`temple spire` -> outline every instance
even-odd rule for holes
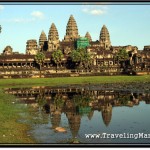
[[[100,41],[100,46],[104,48],[105,50],[109,50],[111,46],[110,36],[107,28],[104,24],[100,32],[99,43]]]
[[[89,39],[89,42],[93,41],[92,40],[91,36],[89,32],[87,32],[85,36],[85,37]]]
[[[64,41],[73,41],[77,39],[78,37],[79,39],[78,30],[77,23],[76,22],[73,16],[74,15],[71,15],[68,21],[66,29],[66,34],[64,38]]]
[[[40,49],[41,51],[45,50],[46,51],[48,47],[47,46],[47,38],[45,32],[42,30],[41,34],[39,38],[39,43]]]
[[[48,42],[48,51],[57,50],[59,46],[59,35],[56,27],[54,23],[52,23],[50,29],[49,28]]]

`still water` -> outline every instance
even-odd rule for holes
[[[31,119],[29,122],[32,127],[30,133],[37,141],[37,143],[49,143],[47,144],[56,143],[106,143],[141,143],[150,144],[150,121],[149,117],[150,113],[150,84],[145,84],[144,88],[138,85],[133,86],[133,85],[122,86],[116,85],[104,84],[106,85],[82,85],[84,86],[75,85],[55,87],[44,87],[18,88],[6,88],[4,93],[9,93],[15,95],[18,103],[25,106],[29,108],[29,112]]]

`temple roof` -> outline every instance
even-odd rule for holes
[[[50,28],[49,31],[48,40],[55,41],[55,40],[59,40],[59,35],[56,27],[54,23],[52,23]]]
[[[100,33],[100,41],[102,39],[106,39],[104,38],[109,39],[109,33],[107,28],[104,24],[103,26]]]
[[[78,29],[77,24],[73,16],[74,15],[71,15],[68,21],[66,29],[66,33],[65,40],[68,41],[75,39],[79,37],[78,33]]]
[[[111,46],[110,37],[107,27],[104,25],[103,26],[101,29],[99,38],[100,44],[100,46],[105,48],[105,49],[109,50]]]
[[[42,30],[39,40],[40,41],[47,41],[47,38],[45,32]]]
[[[87,32],[85,36],[85,37],[89,39],[89,42],[93,41],[92,40],[91,36],[89,32]]]

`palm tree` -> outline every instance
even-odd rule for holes
[[[91,56],[86,50],[87,49],[82,48],[78,48],[80,49],[74,50],[72,51],[70,56],[73,62],[79,63],[79,66],[80,68],[83,67],[86,69],[88,69],[88,68],[91,64],[92,61]]]
[[[41,77],[41,68],[43,64],[45,61],[45,54],[42,52],[38,52],[36,56],[35,55],[35,60],[38,65],[39,63],[40,73],[40,79]]]
[[[56,65],[56,73],[58,69],[58,65],[61,63],[64,56],[61,50],[57,50],[52,53],[52,58]]]
[[[72,62],[76,63],[75,64],[75,67],[79,65],[81,56],[79,52],[80,51],[74,50],[70,53],[70,56],[72,60]]]

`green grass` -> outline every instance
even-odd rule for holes
[[[20,117],[19,113],[26,111],[28,111],[24,109],[26,108],[20,107],[12,103],[15,101],[15,97],[14,96],[3,93],[3,92],[0,88],[0,145],[3,144],[9,144],[16,143],[14,144],[21,143],[34,143],[32,139],[31,138],[27,136],[27,131],[29,130],[29,126],[26,124],[24,124],[17,121],[21,118]]]
[[[45,85],[53,86],[71,84],[86,84],[91,83],[95,84],[106,83],[118,83],[135,82],[150,82],[150,75],[145,75],[143,76],[101,76],[83,77],[68,77],[50,78],[36,78],[32,79],[27,78],[23,79],[0,79],[0,86],[34,86],[42,85],[47,86]]]

